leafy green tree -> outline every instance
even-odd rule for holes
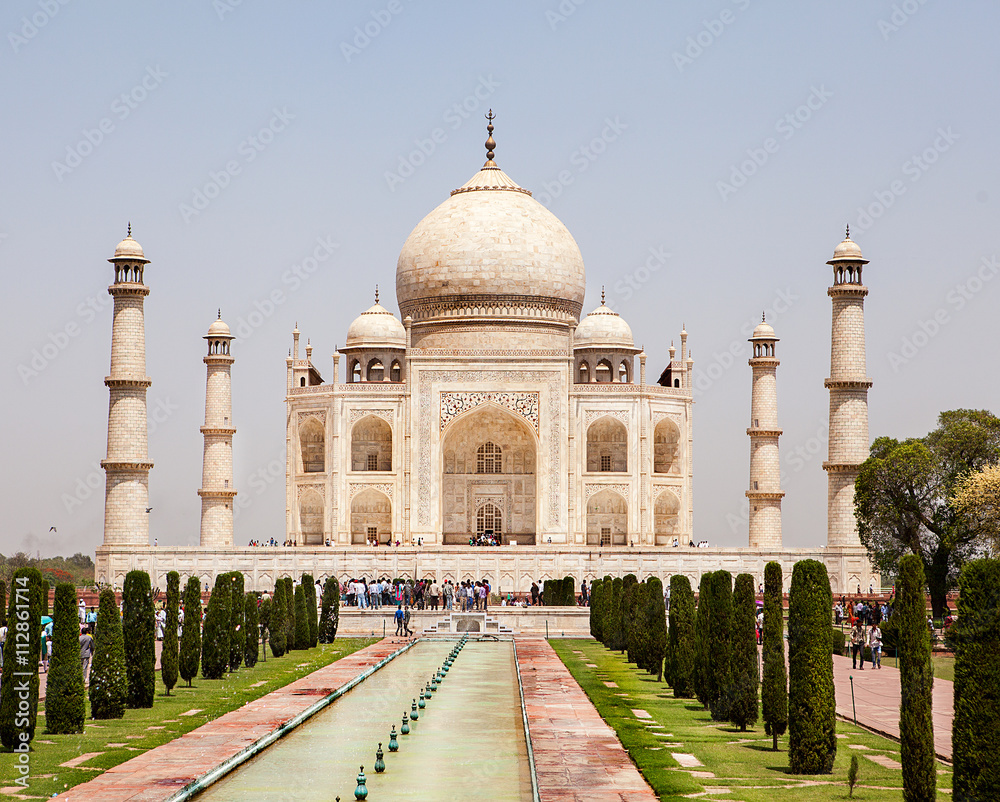
[[[244,644],[244,663],[249,668],[253,668],[258,660],[259,646],[259,617],[256,593],[246,592],[244,602],[244,629],[245,633]]]
[[[287,605],[284,598],[285,586],[283,580],[279,578],[276,582],[272,598],[269,605],[270,609],[267,630],[272,655],[277,658],[285,654],[287,649],[286,620]]]
[[[638,583],[635,575],[630,573],[625,575],[622,580],[621,606],[619,611],[618,632],[618,651],[627,652],[629,627],[634,618],[635,613],[634,600],[630,600],[629,589]]]
[[[602,642],[602,637],[600,613],[603,589],[603,582],[599,579],[595,579],[591,584],[589,613],[590,633],[598,642]]]
[[[667,626],[662,583],[658,577],[649,577],[645,583],[645,591],[643,595],[645,644],[644,649],[644,667],[649,673],[657,675],[657,682],[662,682],[664,661],[667,648]]]
[[[917,555],[903,555],[899,562],[898,593],[892,616],[898,618],[899,634],[899,659],[901,698],[900,712],[901,754],[904,801],[933,800],[936,795],[936,769],[932,717],[932,696],[933,680],[930,639],[926,619],[925,579],[922,562]]]
[[[294,592],[296,616],[295,643],[295,649],[304,650],[310,648],[310,637],[308,615],[306,599],[306,590],[301,581]]]
[[[214,587],[208,603],[202,632],[202,676],[206,679],[219,679],[224,676],[229,664],[230,646],[229,642],[232,598],[232,579],[228,573],[221,573],[216,576]]]
[[[296,648],[295,643],[296,620],[295,609],[294,583],[292,577],[285,577],[280,580],[284,583],[285,587],[283,598],[285,602],[286,652],[290,652]]]
[[[765,567],[764,596],[762,712],[766,733],[772,736],[774,752],[778,749],[777,740],[787,729],[788,707],[787,676],[784,655],[784,628],[782,594],[782,571],[780,563],[771,560]]]
[[[156,679],[155,652],[155,616],[150,578],[145,571],[133,570],[126,575],[123,587],[123,627],[128,683],[127,707],[134,709],[151,708],[154,700]]]
[[[694,668],[696,656],[695,609],[694,597],[688,576],[679,574],[671,577],[670,609],[669,614],[669,679],[675,697],[688,698],[694,695]]]
[[[609,628],[607,648],[620,651],[624,649],[624,635],[622,631],[623,589],[623,579],[616,576],[612,581],[611,605],[608,614],[608,622]]]
[[[566,576],[562,581],[562,604],[568,606],[576,606],[575,579],[570,576]]]
[[[200,579],[192,575],[186,582],[184,597],[184,617],[179,654],[179,674],[191,688],[192,681],[198,674],[201,650],[201,635],[202,613]]]
[[[830,774],[836,754],[835,719],[835,701],[829,631],[832,606],[832,595],[825,565],[815,560],[801,560],[794,565],[790,591],[788,627],[789,659],[789,694],[788,703],[790,771],[794,774]]]
[[[695,621],[694,634],[695,639],[693,681],[694,692],[699,701],[705,708],[709,708],[711,697],[710,660],[710,634],[713,623],[712,600],[713,585],[711,572],[702,574],[700,579]]]
[[[179,647],[178,636],[180,592],[180,576],[175,570],[167,573],[166,608],[166,619],[160,661],[161,678],[168,696],[177,682],[179,663]]]
[[[713,619],[710,631],[709,656],[711,692],[710,708],[712,719],[719,721],[728,721],[733,695],[732,637],[733,629],[733,611],[732,576],[729,571],[719,570],[712,575],[712,605]]]
[[[1000,622],[1000,559],[981,559],[969,562],[963,569],[959,581],[960,594],[957,604],[958,621],[950,629],[955,649],[954,712],[952,739],[954,761],[953,796],[956,802],[976,802],[989,799],[1000,799],[1000,718]]]
[[[243,661],[245,649],[245,641],[244,608],[245,582],[244,575],[239,571],[231,571],[229,575],[232,583],[230,588],[231,602],[231,615],[229,629],[229,671],[237,671]]]
[[[97,720],[124,718],[128,693],[128,686],[122,621],[115,593],[111,588],[105,588],[100,593],[99,606],[94,635],[95,647],[90,674],[89,695],[92,717]]]
[[[1000,463],[995,463],[963,476],[957,482],[952,494],[951,505],[958,517],[958,525],[965,531],[974,532],[977,540],[985,541],[993,554],[1000,553]]]
[[[85,711],[84,680],[80,655],[79,634],[80,630],[75,586],[71,583],[60,583],[55,590],[53,625],[53,648],[47,679],[46,708],[46,732],[54,734],[78,733],[83,731]]]
[[[7,751],[22,743],[22,732],[28,743],[33,739],[36,727],[39,690],[38,664],[41,647],[41,619],[43,606],[47,606],[47,595],[48,587],[37,568],[29,566],[16,567],[11,579],[10,597],[8,604],[8,624],[10,631],[4,645],[4,667],[18,666],[17,672],[7,669],[0,677],[0,742]],[[18,640],[15,635],[18,625],[23,623],[28,629],[27,665],[21,665],[18,659]],[[27,673],[29,677],[17,676],[17,686],[25,682],[28,687],[28,709],[27,722],[20,708],[23,692],[15,689],[15,674]]]
[[[733,685],[729,720],[744,731],[758,720],[758,695],[760,670],[756,638],[756,603],[753,577],[747,573],[737,575],[733,597],[732,662]]]
[[[340,591],[339,581],[334,575],[325,580],[322,599],[322,613],[319,628],[319,642],[324,643],[334,643],[339,623]]]
[[[306,599],[306,606],[309,634],[309,648],[315,647],[318,643],[318,611],[315,581],[313,576],[307,573],[302,575],[301,582],[305,589]]]
[[[0,627],[4,627],[7,626],[7,610],[6,585],[4,581],[0,578]]]
[[[938,427],[923,438],[911,438],[901,442],[889,437],[879,437],[872,445],[869,458],[862,464],[855,485],[855,508],[860,538],[875,566],[885,575],[897,575],[899,559],[905,553],[917,554],[923,562],[935,618],[943,615],[947,593],[954,585],[961,566],[980,546],[981,532],[953,507],[951,498],[964,476],[1000,461],[1000,419],[988,411],[961,409],[940,413]]]
[[[629,662],[637,663],[637,637],[638,597],[639,593],[637,581],[630,581],[627,576],[623,582],[623,611],[622,624],[625,637],[625,652]],[[628,575],[634,580],[634,575]]]

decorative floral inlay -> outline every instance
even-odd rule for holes
[[[589,499],[595,494],[604,490],[612,490],[618,493],[628,500],[630,486],[626,483],[619,483],[617,484],[585,484],[585,490],[586,498]]]
[[[628,410],[597,410],[587,409],[585,415],[585,427],[588,428],[596,420],[602,417],[609,416],[618,419],[628,427],[630,416]]]
[[[349,495],[352,500],[358,493],[368,489],[373,489],[382,492],[392,500],[394,488],[393,483],[349,483]]]
[[[352,425],[362,418],[369,415],[373,415],[386,419],[389,423],[393,423],[393,409],[351,409],[349,413],[349,420]]]
[[[476,391],[472,392],[443,392],[439,395],[441,400],[440,427],[443,430],[449,422],[462,413],[488,402],[492,402],[517,414],[529,421],[537,434],[539,427],[539,394],[532,392]]]

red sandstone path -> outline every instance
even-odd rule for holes
[[[543,638],[515,638],[541,802],[639,802],[658,799],[631,760],[627,752],[559,658]]]
[[[834,678],[836,693],[836,711],[840,715],[853,721],[854,715],[851,693],[851,679],[853,675],[854,695],[858,723],[899,739],[900,678],[892,658],[883,658],[881,669],[872,669],[871,665],[866,662],[864,670],[852,670],[850,657],[834,655]],[[952,756],[951,732],[954,715],[954,695],[952,682],[935,678],[933,688],[932,709],[935,749],[938,756],[951,762]]]

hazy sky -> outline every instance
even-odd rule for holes
[[[203,335],[219,309],[241,339],[234,346],[235,483],[253,502],[236,520],[236,541],[284,535],[285,361],[295,321],[315,347],[314,359],[329,382],[333,352],[380,284],[383,303],[397,313],[393,279],[398,252],[414,225],[482,166],[486,109],[495,109],[498,165],[561,218],[580,244],[587,268],[587,312],[600,302],[601,284],[646,351],[651,379],[666,365],[669,344],[685,322],[695,360],[695,537],[720,545],[745,545],[750,381],[748,334],[764,309],[777,332],[786,545],[825,543],[828,394],[831,268],[826,265],[847,224],[871,264],[865,269],[871,435],[920,436],[933,428],[939,410],[963,407],[998,409],[997,329],[1000,276],[997,4],[969,1],[606,3],[589,0],[494,4],[445,2],[281,3],[229,0],[146,3],[7,0],[0,14],[3,128],[0,258],[6,298],[1,321],[3,551],[91,552],[102,540],[108,390],[112,267],[106,262],[130,221],[147,257],[146,338],[149,377],[151,534],[162,544],[198,543],[205,376]],[[323,254],[313,273],[302,269],[313,252]]]

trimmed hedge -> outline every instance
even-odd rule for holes
[[[624,634],[622,630],[623,590],[623,579],[616,576],[612,581],[611,603],[606,620],[606,625],[609,629],[607,647],[612,650],[620,651],[624,649]]]
[[[834,627],[831,630],[831,653],[843,657],[847,652],[847,634],[838,628]]]
[[[601,622],[599,614],[601,603],[603,581],[600,579],[596,579],[591,583],[590,594],[589,623],[591,637],[598,641],[602,641]]]
[[[258,601],[255,593],[247,592],[244,598],[244,663],[249,668],[253,668],[258,661],[259,649],[259,622]]]
[[[315,582],[314,577],[307,573],[302,575],[301,582],[305,589],[306,599],[306,606],[309,635],[309,648],[315,647],[318,643],[318,609]]]
[[[663,669],[667,647],[667,626],[662,583],[658,577],[649,577],[645,583],[646,589],[644,595],[644,630],[646,634],[646,642],[644,660],[644,666],[649,673],[657,675],[657,682],[661,682],[663,678]]]
[[[269,630],[272,607],[272,602],[270,598],[262,597],[258,606],[259,632],[262,646],[264,647],[262,653],[262,660],[266,662],[267,644],[269,637]]]
[[[794,565],[790,590],[788,632],[789,656],[789,692],[788,703],[790,771],[794,774],[830,774],[837,751],[835,732],[835,702],[829,630],[832,595],[825,565],[815,560],[801,560]]]
[[[239,571],[232,571],[228,573],[232,584],[230,589],[231,601],[231,615],[229,629],[229,670],[234,671],[239,669],[243,662],[245,649],[245,636],[244,610],[245,582],[244,575]]]
[[[15,569],[11,579],[11,587],[8,605],[8,625],[10,629],[4,648],[4,666],[17,666],[17,645],[16,626],[24,621],[28,628],[29,638],[28,647],[29,665],[25,667],[28,687],[28,707],[27,726],[23,726],[23,716],[18,710],[21,701],[20,692],[15,693],[14,671],[8,669],[0,677],[0,742],[8,751],[21,742],[21,733],[25,733],[28,743],[35,737],[39,691],[38,660],[41,650],[41,617],[47,605],[48,586],[38,569],[33,567]],[[21,685],[24,677],[17,677],[17,684]],[[22,619],[21,612],[27,615]]]
[[[295,587],[294,593],[296,622],[295,629],[295,648],[299,650],[305,650],[310,648],[310,637],[305,585],[301,583]]]
[[[7,607],[6,584],[4,580],[0,579],[0,627],[7,626]]]
[[[322,613],[319,626],[319,643],[334,643],[339,623],[340,589],[338,578],[330,576],[326,581],[323,588],[322,607]]]
[[[771,560],[765,567],[764,589],[763,654],[762,713],[766,733],[772,736],[772,749],[777,752],[777,738],[786,732],[788,716],[787,676],[784,655],[784,627],[782,597],[782,571],[780,563]]]
[[[202,675],[205,679],[219,679],[224,676],[229,665],[230,647],[229,639],[232,614],[232,578],[227,572],[217,575],[212,593],[210,597],[203,624],[201,665]]]
[[[275,584],[275,589],[271,600],[267,624],[268,638],[273,657],[279,658],[285,654],[287,650],[286,620],[287,606],[284,597],[285,585],[282,579],[278,579]]]
[[[90,675],[89,695],[92,719],[100,720],[121,718],[125,716],[128,687],[122,621],[115,593],[109,587],[100,592],[98,613],[95,628],[95,648]]]
[[[126,575],[123,587],[123,627],[128,687],[127,707],[134,709],[151,708],[154,700],[156,680],[155,647],[155,616],[150,578],[145,571],[133,570]]]
[[[294,587],[294,583],[292,577],[285,577],[280,580],[284,585],[283,599],[285,604],[285,619],[286,653],[295,649],[295,635],[296,625]]]
[[[80,628],[75,587],[72,583],[61,583],[56,586],[54,604],[52,649],[47,681],[46,708],[45,713],[47,733],[56,734],[78,733],[83,731],[85,711],[84,680],[80,655],[79,633]]]
[[[733,600],[732,589],[732,576],[729,571],[719,570],[712,575],[712,609],[713,615],[709,629],[709,644],[710,710],[713,720],[728,721],[732,701],[733,683],[732,660]]]
[[[576,587],[574,578],[570,576],[566,576],[562,581],[562,604],[568,606],[576,606]]]
[[[709,649],[709,630],[712,618],[712,573],[701,574],[694,629],[695,639],[693,680],[695,694],[699,701],[705,708],[709,707],[711,696],[711,687],[709,675],[710,658]]]
[[[178,630],[179,626],[180,578],[178,572],[172,571],[167,574],[166,605],[166,613],[165,626],[160,661],[161,678],[166,689],[167,696],[177,683],[178,675],[179,651]]]
[[[625,637],[625,650],[627,661],[639,665],[638,652],[639,628],[638,618],[640,587],[633,574],[623,580],[623,611],[622,624]],[[628,581],[630,576],[633,581]]]
[[[758,720],[758,699],[760,668],[756,639],[756,607],[754,578],[749,574],[744,573],[737,575],[733,597],[733,627],[731,635],[732,652],[731,661],[733,684],[729,720],[743,731]]]
[[[179,675],[191,687],[192,681],[198,674],[201,650],[201,636],[202,610],[200,580],[192,575],[187,581],[184,594],[184,619],[179,654]]]
[[[695,603],[690,581],[686,575],[673,575],[670,582],[670,603],[667,657],[668,661],[667,678],[675,697],[689,698],[694,695],[693,677],[696,645],[695,640]]]

